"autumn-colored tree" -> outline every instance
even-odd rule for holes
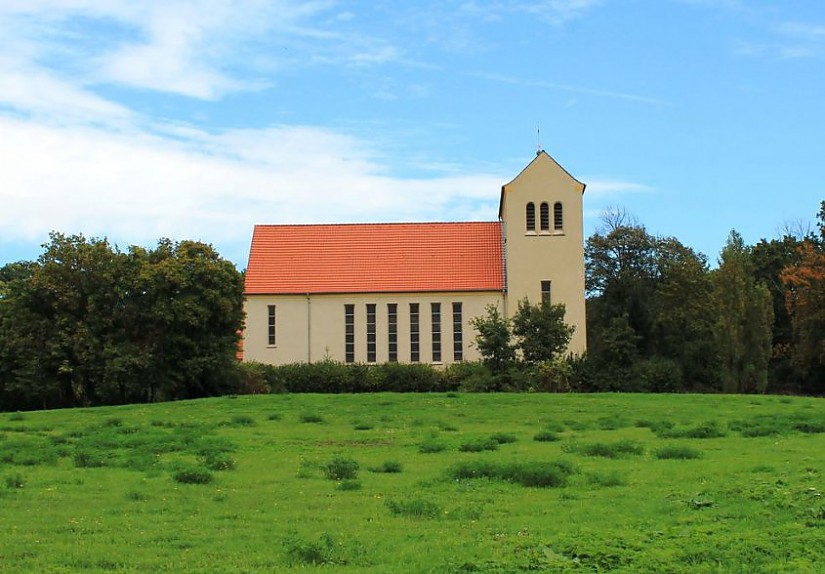
[[[786,267],[781,274],[781,279],[786,288],[786,305],[793,329],[794,341],[791,351],[792,359],[803,375],[805,385],[803,390],[818,393],[825,391],[825,201],[822,201],[819,216],[819,238],[812,237],[804,241],[798,249],[799,257],[798,263]]]

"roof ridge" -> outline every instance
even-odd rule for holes
[[[478,220],[474,221],[437,221],[433,222],[423,221],[417,221],[407,222],[403,221],[397,222],[346,222],[310,223],[271,223],[255,224],[255,227],[305,227],[322,226],[337,227],[360,226],[387,226],[410,225],[418,226],[419,225],[432,225],[483,224],[487,225],[492,224],[498,225],[501,222],[497,220]]]

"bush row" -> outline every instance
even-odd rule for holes
[[[492,373],[482,362],[467,362],[455,363],[443,369],[424,364],[389,363],[370,365],[358,363],[343,363],[327,360],[315,363],[298,363],[276,366],[252,362],[239,364],[238,394],[269,393],[338,393],[393,392],[444,392],[453,391],[476,392],[588,392],[611,391],[640,392],[677,392],[685,389],[671,380],[672,372],[667,362],[654,359],[643,362],[643,373],[634,373],[632,385],[622,381],[620,376],[599,372],[598,366],[585,357],[572,357],[533,364],[515,363],[503,373]]]

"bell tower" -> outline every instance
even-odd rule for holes
[[[499,213],[502,224],[504,243],[506,287],[505,306],[507,315],[512,317],[520,300],[527,298],[533,305],[545,299],[553,304],[562,303],[566,306],[565,323],[576,326],[568,351],[578,355],[586,351],[585,296],[583,230],[583,196],[585,184],[577,180],[540,148],[534,160],[510,182],[502,186]]]

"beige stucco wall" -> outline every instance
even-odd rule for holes
[[[546,153],[541,152],[517,177],[502,188],[501,217],[504,225],[507,285],[507,315],[513,316],[518,301],[526,297],[532,303],[539,303],[541,295],[541,281],[552,281],[552,303],[564,303],[566,307],[565,321],[576,328],[568,350],[579,355],[586,350],[585,297],[583,236],[583,210],[582,206],[584,185],[573,178]],[[545,233],[540,230],[540,206],[542,202],[548,202],[550,213],[550,231]],[[553,205],[560,201],[563,207],[563,230],[559,232],[553,230]],[[535,232],[528,232],[526,225],[526,208],[528,201],[535,204]]]
[[[469,323],[472,318],[484,315],[487,304],[495,304],[503,313],[503,294],[495,292],[461,292],[455,293],[387,294],[258,295],[248,295],[245,301],[246,327],[244,334],[244,360],[273,364],[284,364],[298,362],[314,362],[328,358],[343,362],[345,358],[345,304],[355,304],[355,362],[367,363],[367,304],[376,304],[376,363],[388,361],[388,303],[397,303],[398,362],[410,362],[410,303],[419,303],[420,363],[432,363],[432,337],[431,302],[441,302],[441,320],[442,364],[452,364],[453,360],[453,327],[452,302],[462,302],[463,351],[464,361],[481,359],[473,343],[476,333]],[[268,345],[268,305],[276,305],[276,345]]]

